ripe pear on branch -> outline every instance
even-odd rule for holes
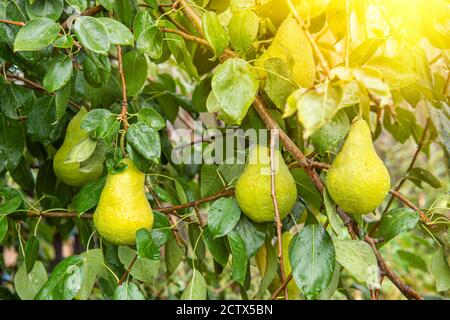
[[[273,201],[271,194],[271,172],[270,149],[264,146],[256,145],[250,152],[247,165],[239,179],[236,186],[236,198],[240,207],[246,216],[256,223],[271,222],[275,221],[275,213]],[[282,220],[292,210],[296,202],[297,196],[296,184],[294,179],[283,159],[281,153],[275,149],[274,161],[276,169],[275,174],[275,189],[280,217]]]
[[[383,201],[390,188],[390,175],[382,160],[378,156],[373,146],[370,128],[365,120],[361,119],[357,119],[352,124],[347,137],[339,153],[329,169],[327,179],[327,188],[330,195],[337,205],[345,211],[354,214],[366,214],[371,212],[379,206]]]
[[[266,67],[266,62],[270,59],[280,59],[284,61],[289,68],[292,74],[292,79],[299,85],[305,88],[309,88],[313,86],[315,79],[316,68],[312,49],[311,45],[303,29],[294,18],[288,17],[283,22],[279,28],[270,46],[256,62],[256,66],[261,77],[264,78],[268,75],[265,71]]]
[[[100,157],[94,161],[94,163],[90,164],[88,172],[80,169],[81,163],[79,162],[67,162],[67,159],[71,151],[78,145],[87,139],[90,139],[88,133],[81,128],[81,122],[84,116],[88,113],[86,109],[83,106],[70,122],[67,128],[65,138],[62,145],[55,155],[53,162],[53,167],[55,174],[60,181],[70,186],[76,187],[80,187],[90,181],[98,179],[103,174],[103,157]]]
[[[101,236],[108,241],[117,245],[134,245],[136,233],[140,228],[151,229],[153,225],[154,218],[152,209],[145,194],[144,188],[145,180],[145,175],[135,165],[131,159],[124,159],[122,163],[128,165],[121,173],[109,173],[96,210],[93,217],[95,226]]]

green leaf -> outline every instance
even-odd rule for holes
[[[75,255],[67,258],[60,262],[53,270],[48,280],[33,299],[38,300],[70,300],[77,294],[81,287],[83,281],[84,273],[82,268],[84,259],[81,256]]]
[[[384,81],[388,84],[391,90],[400,89],[409,85],[410,85],[417,80],[417,76],[415,72],[410,67],[403,64],[392,58],[379,56],[381,57],[375,57],[368,61],[367,65],[371,67],[376,69],[382,73]]]
[[[304,139],[308,138],[318,130],[328,123],[340,109],[343,95],[343,91],[341,87],[329,85],[320,85],[314,90],[307,90],[301,89],[293,93],[287,100],[288,110],[297,110],[298,119],[304,128]]]
[[[104,24],[108,32],[111,44],[117,45],[134,46],[134,37],[131,31],[124,25],[120,22],[114,19],[106,17],[101,17],[97,19]]]
[[[443,249],[438,249],[434,254],[432,259],[431,266],[431,271],[436,282],[436,291],[441,292],[446,291],[450,289],[450,267],[447,260],[445,255]]]
[[[261,271],[261,276],[262,278],[256,296],[257,299],[261,297],[264,293],[266,289],[268,289],[273,280],[277,274],[278,267],[279,265],[276,250],[268,240],[267,240],[265,244],[266,253],[265,257],[266,261],[265,265],[266,269]],[[284,259],[288,259],[288,257],[284,257]]]
[[[248,260],[246,249],[244,241],[241,237],[236,231],[232,231],[227,235],[229,242],[231,250],[232,256],[232,275],[233,279],[243,285],[246,275]]]
[[[210,226],[209,225],[204,228],[203,235],[203,239],[205,243],[212,255],[215,261],[223,267],[227,265],[229,254],[228,250],[226,246],[226,238],[215,238],[210,230]]]
[[[0,245],[5,237],[8,230],[8,220],[6,215],[0,215]]]
[[[53,58],[51,63],[45,76],[43,81],[43,85],[47,91],[52,92],[58,90],[70,81],[73,71],[73,64],[71,58],[67,55],[59,55]]]
[[[72,88],[70,83],[68,83],[56,92],[55,99],[56,115],[57,121],[61,120],[63,116],[64,116],[68,106],[71,95],[71,90]]]
[[[139,229],[136,234],[136,242],[139,258],[146,258],[152,260],[159,260],[160,256],[160,248],[158,244],[154,240],[150,231],[146,229]]]
[[[49,18],[56,21],[60,16],[63,11],[64,7],[64,0],[36,0],[32,2],[28,1],[25,2],[26,6],[26,10],[28,15],[31,19],[43,17],[41,18]]]
[[[75,208],[79,215],[81,215],[91,209],[97,205],[100,198],[101,193],[104,187],[106,180],[106,175],[96,180],[91,181],[84,185],[78,194],[74,197],[73,201]]]
[[[208,214],[208,223],[209,229],[215,238],[224,236],[228,234],[236,225],[240,221],[241,212],[239,206],[234,198],[221,198],[214,202],[209,209]]]
[[[200,190],[202,198],[215,194],[221,191],[224,187],[217,170],[218,170],[216,165],[212,165],[204,164],[201,169],[200,178]]]
[[[256,73],[248,63],[241,59],[234,58],[228,60],[216,69],[212,81],[212,90],[223,112],[233,121],[237,124],[240,124],[246,115],[249,108],[255,99],[259,86],[259,81]]]
[[[67,3],[78,12],[80,12],[80,13],[86,10],[88,5],[87,0],[66,0]]]
[[[298,87],[291,79],[291,72],[285,62],[281,59],[275,58],[265,60],[264,66],[268,74],[266,84],[264,89],[267,94],[279,110],[283,111],[285,107],[286,102],[289,97]]]
[[[81,16],[75,20],[74,29],[76,35],[78,39],[85,48],[96,53],[103,54],[107,54],[110,48],[111,44],[110,38],[106,26],[98,19],[93,17],[87,16]]]
[[[448,104],[443,102],[437,105],[433,105],[427,101],[426,105],[433,125],[436,129],[439,138],[442,144],[446,149],[448,154],[450,154],[450,123],[448,120],[450,117],[450,108]]]
[[[303,168],[296,168],[290,171],[293,176],[296,183],[298,193],[301,197],[306,203],[308,207],[312,207],[318,210],[320,210],[322,203],[322,198],[315,185],[311,179]]]
[[[151,284],[155,281],[155,278],[159,271],[160,261],[158,260],[152,260],[145,258],[138,258],[131,269],[130,274],[136,279],[143,282]],[[119,259],[125,268],[128,268],[130,264],[137,252],[129,247],[121,246],[118,250]]]
[[[349,17],[347,16],[346,1],[338,0],[331,0],[329,5],[326,10],[326,17],[327,23],[337,42],[343,39],[347,34],[347,20]]]
[[[43,264],[39,261],[37,261],[32,269],[28,274],[26,269],[25,262],[20,266],[14,278],[14,285],[17,293],[22,300],[32,300],[39,291],[48,280],[47,273]]]
[[[133,27],[134,36],[136,41],[140,38],[141,34],[150,27],[155,26],[155,22],[152,17],[147,10],[140,10],[136,15],[134,20]]]
[[[113,299],[116,300],[145,300],[145,298],[143,294],[140,290],[134,283],[130,283],[126,282],[119,286],[117,288],[114,293],[114,295]]]
[[[130,145],[142,156],[146,159],[151,161],[158,162],[161,155],[161,146],[159,134],[154,129],[143,122],[138,122],[130,126],[127,133],[127,140]]]
[[[137,50],[142,54],[147,53],[152,59],[158,59],[162,57],[163,51],[163,47],[164,35],[161,31],[158,26],[151,26],[144,30],[140,35],[137,41],[136,46]]]
[[[33,269],[39,253],[39,241],[35,236],[31,236],[26,243],[25,250],[25,261],[26,269],[27,273],[30,273],[32,269]]]
[[[59,25],[51,19],[45,18],[37,18],[29,21],[25,26],[21,28],[16,37],[14,43],[14,51],[37,51],[42,49],[46,47],[52,43],[56,38],[58,34],[59,30]]]
[[[65,159],[65,163],[79,163],[85,161],[91,157],[95,151],[98,141],[92,139],[88,137],[75,146],[69,153],[66,160]]]
[[[123,60],[123,67],[125,75],[125,79],[127,86],[127,96],[133,96],[139,93],[144,85],[147,78],[147,61],[145,57],[136,51],[131,51],[124,55]]]
[[[229,40],[228,34],[224,27],[221,23],[216,13],[212,11],[207,11],[202,17],[202,24],[206,39],[207,39],[214,51],[216,56],[220,56],[228,46]]]
[[[158,131],[162,129],[166,126],[165,120],[163,118],[155,109],[151,108],[144,108],[139,111],[138,116],[138,121],[146,123],[147,125],[151,127],[155,130]]]
[[[341,144],[345,138],[347,134],[350,127],[350,123],[347,115],[344,110],[339,111],[334,118],[311,136],[311,141],[313,144],[315,149],[320,155],[324,155],[328,153],[333,154],[337,154]]]
[[[206,282],[203,276],[200,272],[195,269],[194,268],[192,278],[187,287],[180,298],[182,300],[206,300],[206,291],[207,287],[206,286]]]
[[[167,272],[169,275],[173,274],[183,259],[184,253],[183,247],[180,246],[177,242],[174,236],[170,235],[172,236],[169,236],[168,240],[165,246],[165,261]]]
[[[234,232],[238,233],[241,239],[243,240],[246,250],[247,257],[248,259],[254,256],[264,243],[265,238],[266,234],[265,229],[265,224],[256,224],[254,223],[244,215],[242,215],[234,230]]]
[[[350,236],[343,222],[338,215],[336,211],[336,204],[334,203],[329,195],[327,190],[324,190],[323,196],[325,208],[329,223],[330,223],[331,227],[338,237],[338,239],[345,239],[350,238]]]
[[[350,67],[354,68],[362,66],[372,57],[383,42],[383,40],[377,39],[367,39],[355,48],[351,53],[349,57]]]
[[[418,255],[408,251],[402,250],[397,250],[396,253],[406,264],[406,268],[404,269],[408,270],[410,268],[415,268],[422,271],[427,273],[428,271],[427,265],[423,258]]]
[[[19,164],[23,154],[25,146],[25,134],[22,126],[20,122],[18,121],[6,118],[3,114],[0,114],[0,157],[4,162],[4,166],[9,169],[15,169]],[[0,169],[2,169],[2,164],[0,159]]]
[[[260,20],[258,16],[251,10],[236,11],[231,18],[228,27],[228,31],[230,39],[231,45],[239,52],[245,53],[250,47],[257,39],[259,28],[259,24]]]
[[[72,36],[68,35],[61,35],[63,36],[59,36],[53,43],[53,46],[57,48],[70,48],[74,45],[74,41]]]
[[[394,209],[387,212],[383,215],[376,233],[375,232],[376,237],[384,239],[384,244],[399,235],[399,234],[413,230],[416,226],[419,220],[419,214],[415,211],[409,208],[397,208],[399,209]]]
[[[80,254],[84,259],[83,268],[84,272],[84,276],[82,285],[80,290],[78,293],[77,298],[81,300],[85,300],[89,298],[91,292],[95,284],[97,277],[101,277],[107,279],[110,275],[105,265],[102,249],[92,249],[84,252]]]
[[[306,299],[315,299],[327,288],[331,281],[335,266],[335,250],[331,239],[327,232],[321,226],[315,225],[309,225],[304,227],[291,241],[289,249],[289,258],[292,269],[293,277],[297,285],[302,291]]]
[[[380,288],[379,277],[379,271],[376,257],[372,249],[368,243],[358,240],[335,240],[334,245],[336,252],[336,260],[353,275],[358,279],[367,283],[370,288]]]
[[[407,178],[413,182],[420,187],[421,187],[421,182],[424,182],[428,184],[434,188],[440,188],[442,185],[439,179],[434,176],[431,172],[425,169],[418,167],[416,167],[411,169],[408,173]]]

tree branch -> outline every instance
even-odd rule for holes
[[[176,6],[180,6],[182,10],[186,17],[190,20],[194,27],[196,29],[200,36],[204,38],[204,33],[202,27],[202,23],[201,19],[195,10],[190,4],[187,0],[175,0],[177,1],[173,1],[175,7]]]
[[[136,254],[131,262],[129,266],[124,273],[121,278],[118,284],[118,286],[122,285],[124,281],[125,281],[133,266],[137,260],[138,256],[137,252]]]
[[[127,131],[129,126],[127,114],[128,105],[127,96],[127,89],[124,70],[123,69],[123,60],[122,49],[120,45],[117,45],[117,55],[119,72],[121,80],[122,88],[122,108],[120,116],[120,119],[124,126],[124,130]],[[122,140],[121,145],[121,147],[124,153],[124,143]]]
[[[281,279],[282,283],[286,280],[285,278],[284,261],[282,239],[282,224],[281,220],[276,192],[276,168],[275,157],[276,139],[279,130],[274,129],[270,131],[270,156],[271,178],[271,195],[273,203],[275,214],[276,227],[277,231],[278,249],[278,256],[280,269]],[[285,300],[289,300],[287,287],[285,287],[284,292],[285,296]],[[278,166],[280,160],[278,158]]]
[[[25,25],[25,23],[24,22],[16,21],[8,20],[0,19],[0,23],[3,23],[12,25],[19,26],[21,27]]]
[[[216,200],[220,198],[227,197],[234,195],[234,189],[228,189],[213,195],[191,202],[179,205],[166,207],[159,207],[152,209],[162,213],[173,214],[174,211],[178,211],[189,208],[193,207]],[[42,213],[30,212],[27,213],[27,217],[38,218],[38,217],[47,218],[79,218],[78,217],[78,213],[74,212],[43,212]],[[85,213],[79,217],[80,219],[84,219],[89,220],[93,219],[93,214]]]
[[[375,240],[366,235],[365,240],[372,248],[375,254],[381,272],[385,274],[392,282],[402,293],[402,294],[409,299],[422,300],[424,298],[413,289],[409,286],[405,284],[401,278],[394,272],[389,268],[384,259],[376,247],[376,243]]]
[[[164,33],[171,33],[176,34],[182,37],[187,40],[199,43],[200,44],[206,46],[211,49],[209,42],[204,39],[190,34],[184,31],[176,29],[166,28],[165,29],[164,27],[159,29]]]
[[[410,208],[419,213],[420,219],[423,224],[427,225],[431,223],[431,221],[425,213],[416,206],[410,201],[406,198],[399,192],[394,190],[391,190],[390,193],[393,197],[395,197],[405,204]]]

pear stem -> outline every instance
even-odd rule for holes
[[[270,131],[270,155],[271,177],[271,195],[273,202],[274,207],[276,224],[278,244],[278,254],[280,269],[281,276],[281,280],[283,283],[286,279],[284,267],[284,261],[282,241],[282,224],[280,216],[278,203],[276,195],[276,184],[275,175],[276,171],[275,154],[276,142],[279,135],[279,130],[275,129]],[[284,289],[285,300],[289,300],[288,294],[287,285]]]

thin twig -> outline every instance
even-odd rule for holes
[[[285,289],[289,283],[293,278],[293,276],[291,272],[287,277],[282,283],[275,291],[270,298],[270,300],[274,300],[278,297],[279,293]]]
[[[124,273],[121,278],[118,284],[118,286],[122,285],[124,281],[125,281],[133,266],[137,260],[138,256],[138,254],[136,254],[131,262],[129,266]]]
[[[182,10],[185,15],[191,22],[201,37],[202,36],[204,39],[204,33],[202,27],[202,23],[201,19],[195,10],[189,3],[187,0],[177,0],[172,2],[174,3],[174,7],[180,5]]]
[[[390,193],[393,197],[395,197],[405,204],[410,208],[419,213],[420,219],[422,223],[426,225],[431,223],[431,221],[425,213],[416,206],[410,201],[403,196],[400,192],[393,190],[391,190]]]
[[[16,21],[8,20],[0,19],[0,23],[3,23],[12,25],[19,26],[21,27],[25,25],[25,23],[24,22]]]
[[[119,72],[121,80],[122,86],[122,108],[120,116],[120,120],[121,120],[124,126],[124,130],[126,131],[129,127],[127,115],[128,104],[127,97],[127,89],[124,70],[123,71],[123,66],[122,49],[120,45],[117,45],[117,55]]]
[[[402,279],[394,272],[389,268],[384,259],[376,247],[376,243],[373,238],[366,235],[365,240],[372,248],[375,254],[381,272],[388,277],[397,288],[401,291],[403,295],[409,299],[423,300],[423,297],[419,294],[412,288],[404,283]]]
[[[283,252],[282,237],[282,224],[281,220],[276,192],[276,166],[280,163],[276,163],[275,158],[275,151],[277,138],[278,134],[278,130],[275,129],[270,131],[270,156],[271,178],[271,195],[273,203],[275,214],[276,227],[277,231],[278,249],[278,256],[280,268],[281,280],[283,282],[285,281],[284,258]],[[287,287],[285,287],[284,292],[285,296],[285,300],[289,300]],[[277,160],[280,161],[280,159]]]
[[[190,34],[186,32],[181,30],[168,28],[163,27],[159,29],[164,33],[171,33],[176,34],[182,37],[187,40],[196,42],[200,44],[208,47],[211,48],[209,42],[204,39]]]

